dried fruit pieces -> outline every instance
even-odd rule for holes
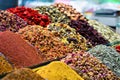
[[[67,23],[71,21],[70,20],[66,15],[62,13],[56,8],[52,6],[39,6],[34,9],[40,12],[39,13],[43,14],[47,14],[51,19],[51,21],[52,23],[57,22],[69,24]]]
[[[103,45],[98,45],[96,46],[90,50],[89,51],[91,54],[99,59],[107,66],[109,67],[107,68],[110,68],[116,75],[120,76],[120,54],[117,52],[116,51],[114,48]]]
[[[6,11],[8,11],[15,14],[20,17],[26,21],[28,21],[26,22],[30,25],[36,25],[34,24],[39,25],[46,27],[50,22],[49,17],[46,15],[39,14],[38,11],[36,11],[30,8],[22,7],[14,7],[16,8],[11,8]]]
[[[27,22],[26,22],[21,18],[13,14],[6,11],[1,10],[0,13],[0,32],[3,31],[9,30],[10,31],[16,32],[21,28],[25,27],[27,24]]]
[[[59,38],[55,36],[48,30],[41,27],[41,26],[34,25],[32,26],[28,26],[18,31],[20,32],[17,32],[23,36],[23,40],[24,39],[30,43],[34,46],[42,53],[39,54],[42,54],[46,56],[47,57],[47,61],[48,60],[54,59],[62,57],[66,55],[66,53],[68,53],[74,51],[70,48],[64,45],[64,43],[60,42]]]
[[[34,47],[29,44],[24,40],[22,39],[20,35],[14,33],[9,31],[3,31],[5,32],[0,32],[0,52],[2,52],[8,59],[14,67],[19,68],[23,67],[27,67],[39,64],[40,63],[43,61],[43,57],[40,55],[38,53]]]
[[[67,57],[62,59],[61,61],[66,63],[67,64],[72,68],[78,73],[79,73],[80,76],[85,80],[120,80],[111,72],[113,71],[111,71],[103,64],[99,60],[88,53],[83,51],[78,51],[80,52],[72,53],[68,54]]]
[[[1,80],[46,80],[43,78],[39,75],[34,72],[30,69],[26,68],[20,68],[22,69],[15,70],[15,71],[10,73]]]

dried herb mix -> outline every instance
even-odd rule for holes
[[[39,14],[38,11],[32,10],[34,9],[23,7],[24,6],[20,7],[17,7],[8,9],[7,11],[8,11],[17,15],[26,21],[28,21],[26,22],[30,25],[36,25],[34,24],[39,25],[46,27],[50,22],[49,17],[46,15]]]
[[[1,10],[0,13],[0,32],[3,31],[9,30],[10,31],[16,32],[21,28],[25,27],[27,24],[27,22],[26,22],[21,18],[13,14],[6,11]]]
[[[2,53],[0,53],[0,75],[2,75],[6,73],[11,72],[13,70],[13,66],[8,62]]]
[[[115,74],[116,72],[116,75],[120,76],[120,54],[117,52],[116,51],[114,48],[103,45],[100,45],[96,46],[89,51],[91,54],[99,59],[105,64],[106,64],[107,67],[111,69]]]
[[[44,79],[39,75],[34,72],[30,69],[26,68],[23,68],[16,70],[13,72],[4,77],[2,80],[46,80]]]
[[[66,63],[67,64],[72,68],[85,80],[119,80],[114,73],[111,72],[113,71],[111,71],[103,64],[99,60],[88,53],[83,51],[78,51],[80,52],[72,53],[68,54],[67,57],[62,59],[61,61]]]
[[[91,26],[88,24],[88,22],[81,20],[72,20],[69,25],[71,26],[69,27],[75,28],[77,31],[79,33],[89,41],[93,46],[101,44],[107,44],[110,42],[107,40],[102,36],[100,36],[102,35],[98,33],[97,30],[96,30]]]
[[[69,21],[70,23],[70,20],[66,15],[62,13],[56,8],[52,6],[39,6],[34,9],[40,12],[39,13],[43,14],[47,14],[51,19],[52,24],[53,23],[56,22],[67,23],[67,25]]]
[[[87,50],[88,46],[87,47],[87,42],[84,37],[83,37],[78,33],[75,32],[77,31],[69,26],[70,25],[59,23],[54,23],[50,24],[47,28],[49,30],[53,32],[56,36],[60,38],[62,42],[69,46],[69,47],[74,48],[75,51],[82,50]]]
[[[13,66],[18,68],[31,66],[41,63],[43,59],[41,55],[38,55],[38,54],[35,48],[22,39],[20,35],[13,33],[9,31],[4,31],[6,32],[0,32],[0,52],[2,52],[5,56],[6,57],[7,57],[9,61],[13,64]]]
[[[34,26],[28,26],[18,31],[20,32],[17,32],[23,36],[23,39],[27,40],[27,41],[37,48],[40,52],[40,54],[42,54],[46,56],[47,57],[47,61],[48,60],[54,59],[62,57],[66,55],[66,53],[68,53],[74,51],[70,48],[64,45],[64,43],[60,42],[59,38],[57,37],[48,30],[43,28],[42,27],[37,25],[32,25]]]

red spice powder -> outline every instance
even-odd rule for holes
[[[6,32],[0,32],[0,52],[2,52],[14,66],[18,68],[31,66],[41,63],[41,62],[43,58],[40,54],[37,53],[36,49],[21,38],[19,34],[15,34],[15,33],[8,31],[4,31]]]

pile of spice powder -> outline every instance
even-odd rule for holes
[[[120,44],[118,45],[115,46],[116,51],[120,53]]]
[[[21,28],[25,27],[27,24],[27,22],[26,22],[21,18],[13,14],[6,11],[0,10],[0,32],[3,31],[9,30],[10,31],[16,32]]]
[[[1,53],[0,54],[0,75],[2,75],[12,71],[13,69],[12,65],[6,60],[5,56]]]
[[[107,67],[113,71],[116,75],[120,76],[120,55],[114,48],[103,45],[98,45],[96,46],[90,50],[89,49],[89,53],[90,53],[94,56],[101,60]]]
[[[70,17],[71,20],[78,20],[78,19],[87,21],[87,19],[80,13],[74,8],[70,5],[69,5],[62,3],[55,3],[53,6],[57,7],[60,11],[61,12],[65,14],[69,17]]]
[[[65,46],[65,44],[60,41],[58,37],[57,37],[48,30],[43,28],[42,27],[37,25],[32,25],[34,26],[28,26],[22,29],[20,29],[18,33],[22,35],[23,39],[27,40],[27,41],[37,48],[41,53],[39,54],[42,54],[46,56],[48,61],[49,60],[60,58],[66,55],[66,53],[72,52],[73,50],[67,46]]]
[[[81,35],[87,39],[92,45],[93,46],[95,46],[101,44],[107,44],[110,42],[104,38],[101,34],[96,31],[98,30],[96,30],[91,26],[88,24],[88,22],[81,20],[73,20],[69,23],[70,27],[75,28],[78,33],[80,33],[80,35]]]
[[[22,69],[18,69],[12,72],[7,75],[2,79],[0,80],[46,80],[43,78],[38,74],[37,74],[30,69],[26,68],[20,68]]]
[[[74,48],[75,51],[82,50],[87,50],[88,48],[86,39],[83,37],[78,33],[77,34],[75,29],[70,27],[69,25],[60,23],[54,23],[50,24],[47,28],[49,30],[53,32],[56,36],[60,38],[62,42],[69,46],[70,48]]]
[[[19,34],[16,34],[12,32],[8,31],[3,31],[5,32],[0,32],[0,52],[2,52],[5,56],[6,57],[8,58],[8,62],[9,60],[13,65],[14,66],[17,68],[32,66],[37,64],[41,63],[43,59],[42,60],[42,55],[39,55],[35,48],[29,44],[23,39],[21,37]]]
[[[28,21],[26,22],[30,25],[40,25],[44,27],[46,27],[50,22],[50,20],[48,16],[46,15],[39,14],[39,12],[34,10],[30,8],[22,7],[14,7],[16,8],[11,8],[6,11],[8,11],[17,15],[26,21]]]
[[[113,71],[111,71],[103,64],[99,60],[88,53],[83,51],[78,51],[80,52],[72,53],[68,54],[65,59],[64,57],[61,61],[66,63],[67,64],[72,68],[85,80],[120,80],[120,79],[118,79],[114,73],[111,72]]]
[[[112,43],[112,42],[119,41],[120,39],[120,35],[116,33],[111,29],[110,28],[110,27],[98,22],[94,20],[89,20],[88,22],[91,26],[95,27],[93,28],[95,29],[100,33],[101,33],[103,37],[105,37],[108,41]]]
[[[52,6],[39,6],[34,9],[40,12],[39,13],[43,14],[47,14],[51,19],[51,21],[52,23],[57,22],[64,23],[68,24],[70,21],[70,20],[66,15],[62,13],[56,8]]]
[[[55,61],[53,62],[52,62],[49,64],[45,66],[41,67],[39,67],[33,70],[33,71],[37,73],[47,80],[85,80],[81,78],[77,73],[64,63],[59,61]]]

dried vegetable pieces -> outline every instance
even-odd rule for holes
[[[5,76],[2,80],[46,80],[43,78],[38,74],[37,74],[30,69],[26,68],[20,68],[22,69],[18,69],[12,72]]]
[[[102,36],[100,36],[102,35],[98,33],[97,30],[96,30],[91,26],[88,24],[88,22],[81,20],[72,20],[69,25],[71,26],[69,27],[75,28],[78,33],[80,33],[80,35],[81,35],[87,39],[92,45],[93,46],[95,46],[101,44],[107,44],[110,42],[107,40]]]
[[[5,56],[1,53],[0,54],[0,75],[6,74],[7,73],[13,71],[13,66],[6,60]]]
[[[42,27],[37,25],[32,25],[34,26],[28,26],[22,29],[20,29],[18,33],[22,35],[23,36],[23,40],[24,39],[30,43],[41,52],[39,53],[42,54],[46,56],[48,61],[49,60],[60,58],[66,55],[66,53],[68,53],[74,51],[70,48],[66,46],[65,45],[65,44],[60,41],[59,38],[58,38],[48,30],[43,28]]]
[[[68,54],[66,57],[61,60],[61,61],[66,63],[67,64],[73,69],[85,80],[120,80],[113,72],[108,69],[105,65],[101,63],[102,62],[88,53],[83,51],[78,51],[80,52],[76,52]]]
[[[26,22],[30,25],[40,25],[46,27],[50,22],[50,20],[48,16],[46,15],[39,14],[39,12],[34,10],[30,8],[28,8],[21,6],[23,7],[17,7],[8,9],[7,11],[8,11],[15,14],[20,17],[26,21],[28,21]]]
[[[25,27],[27,24],[28,23],[21,18],[13,14],[6,11],[0,10],[0,32],[3,31],[9,30],[10,31],[16,32],[21,28]]]
[[[62,13],[56,8],[52,6],[39,6],[34,9],[40,12],[39,13],[43,14],[47,14],[51,19],[51,21],[52,23],[57,22],[69,24],[67,23],[70,22],[69,16],[68,18],[65,14]]]
[[[109,68],[117,75],[120,76],[120,54],[117,52],[116,51],[114,48],[103,45],[98,45],[96,46],[90,50],[89,49],[89,53],[91,53],[91,54],[99,59]]]
[[[94,29],[96,29],[100,34],[101,32],[101,35],[105,38],[110,42],[111,42],[111,43],[116,41],[120,41],[120,35],[116,33],[111,29],[110,28],[110,27],[98,22],[94,20],[89,20],[88,22],[90,25],[94,27]]]
[[[85,80],[81,78],[77,73],[64,63],[59,61],[55,61],[53,62],[52,62],[49,64],[45,66],[41,67],[39,67],[33,70],[33,71],[37,73],[44,78],[48,80]]]
[[[8,31],[3,31],[5,32],[0,32],[0,52],[2,52],[5,56],[6,58],[7,56],[8,60],[14,67],[19,68],[23,67],[27,67],[39,64],[43,61],[43,59],[42,55],[39,55],[35,48],[29,44],[24,40],[23,40],[19,34],[16,34],[12,32]]]
[[[54,23],[50,24],[47,28],[49,30],[53,32],[56,36],[60,38],[62,42],[69,46],[70,48],[74,48],[75,51],[82,50],[87,50],[88,46],[87,47],[87,42],[84,37],[82,37],[78,32],[77,34],[75,29],[70,27],[69,25],[60,23]]]
[[[71,20],[78,20],[78,19],[87,21],[87,19],[80,13],[74,8],[70,5],[69,5],[62,3],[55,3],[53,6],[57,7],[61,12],[65,14],[69,17],[70,17]]]

